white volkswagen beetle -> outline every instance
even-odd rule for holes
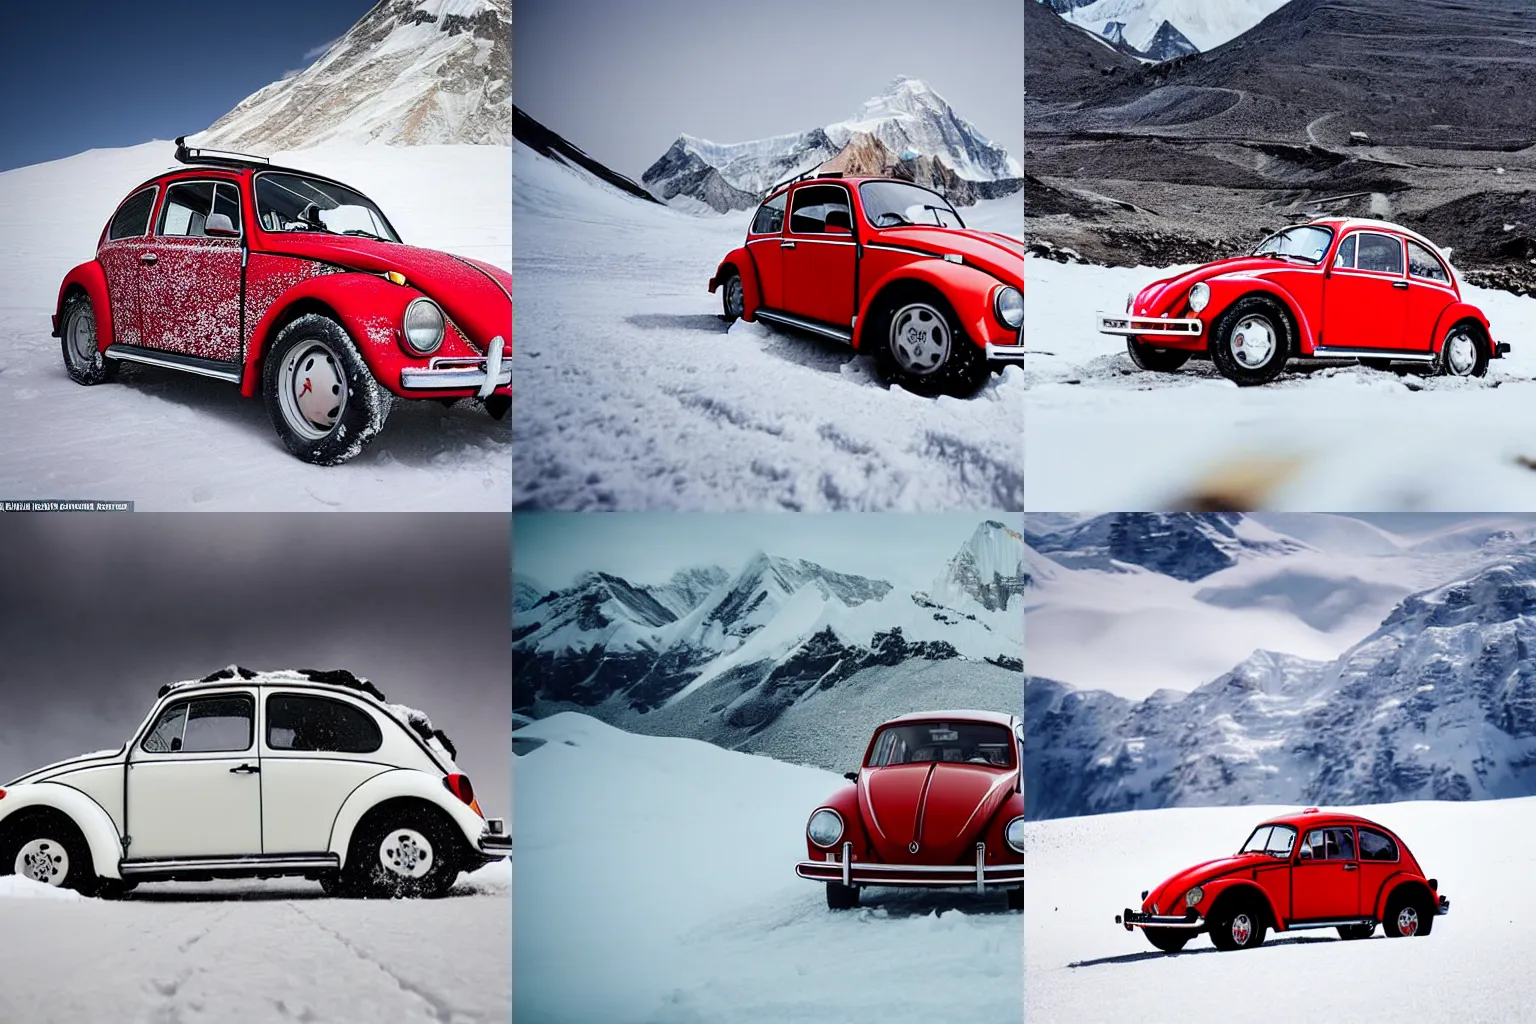
[[[345,672],[296,671],[262,672],[232,666],[200,680],[163,686],[153,710],[124,747],[53,764],[0,787],[0,871],[89,894],[120,895],[141,881],[298,875],[317,880],[331,896],[436,896],[447,892],[459,874],[508,855],[512,844],[503,819],[483,817],[468,778],[454,766],[452,743],[419,712],[386,702],[374,684]]]

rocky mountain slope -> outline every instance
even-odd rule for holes
[[[1112,42],[1121,41],[1152,60],[1166,60],[1189,53],[1213,50],[1249,30],[1285,4],[1288,0],[1222,0],[1218,4],[1205,0],[1090,0],[1080,3],[1070,2],[1047,5],[1073,23],[1102,35]]]
[[[1186,582],[1199,580],[1232,566],[1245,554],[1281,555],[1302,550],[1305,545],[1268,529],[1242,513],[1114,513],[1100,516],[1058,532],[1027,535],[1032,549],[1050,556],[1055,562],[1077,568],[1113,569],[1116,563],[1143,567]]]

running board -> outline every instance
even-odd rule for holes
[[[1369,359],[1395,361],[1432,362],[1438,357],[1431,352],[1381,349],[1338,348],[1318,346],[1312,354],[1313,358]]]
[[[337,854],[303,854],[299,855],[263,855],[243,857],[149,858],[122,860],[119,865],[119,871],[123,876],[138,875],[160,875],[182,873],[221,873],[254,874],[276,872],[294,872],[339,869],[341,860]]]
[[[1286,931],[1303,930],[1321,928],[1329,928],[1370,925],[1374,926],[1377,922],[1371,918],[1344,918],[1340,919],[1320,920],[1306,920],[1286,924]]]
[[[240,364],[175,353],[147,349],[137,346],[121,344],[112,344],[103,353],[111,358],[176,370],[238,384],[242,378]]]
[[[852,331],[831,326],[818,321],[774,310],[759,308],[755,314],[756,318],[818,334],[848,344],[852,343]]]

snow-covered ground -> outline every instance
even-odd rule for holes
[[[386,1021],[479,1024],[510,1018],[510,866],[503,862],[462,877],[450,896],[436,900],[345,900],[324,898],[317,884],[293,879],[245,882],[144,884],[122,901],[88,899],[13,878],[1,880],[0,911],[0,1021],[64,1024],[179,1022],[187,1024]]]
[[[515,735],[544,741],[517,759],[515,775],[519,866],[514,891],[515,1019],[545,1022],[817,1022],[898,1024],[939,1021],[1010,1022],[1020,1020],[1023,928],[1018,914],[1006,912],[1002,895],[933,894],[867,889],[859,910],[833,913],[826,908],[822,886],[795,877],[808,813],[844,782],[837,774],[717,748],[701,741],[635,736],[568,712],[535,722]]]
[[[1536,944],[1529,920],[1536,911],[1536,888],[1529,885],[1531,830],[1536,798],[1465,803],[1415,802],[1351,809],[1396,830],[1428,874],[1438,878],[1452,908],[1427,937],[1388,940],[1379,929],[1370,941],[1339,942],[1331,929],[1271,935],[1262,948],[1238,953],[1218,953],[1202,935],[1178,955],[1159,954],[1139,933],[1127,933],[1112,920],[1125,907],[1139,905],[1139,893],[1186,866],[1236,851],[1257,823],[1281,809],[1258,807],[1159,810],[1032,823],[1027,827],[1026,988],[1029,1020],[1199,1024],[1237,1019],[1320,1018],[1343,1024],[1407,1017],[1424,1024],[1529,1020],[1536,997],[1536,976],[1529,968]]]
[[[1126,294],[1174,271],[1077,265],[1027,259],[1025,484],[1027,508],[1052,511],[1168,508],[1247,467],[1274,481],[1262,498],[1263,507],[1288,510],[1347,509],[1354,511],[1424,510],[1465,511],[1536,510],[1536,416],[1536,300],[1463,285],[1463,295],[1486,311],[1497,339],[1512,343],[1512,352],[1479,381],[1405,376],[1352,364],[1303,364],[1267,386],[1241,389],[1218,375],[1208,361],[1193,361],[1173,375],[1142,372],[1131,363],[1122,339],[1096,333],[1097,311],[1122,311]]]
[[[260,399],[243,399],[233,385],[168,370],[126,365],[118,382],[87,388],[72,383],[65,373],[58,340],[49,334],[59,285],[70,268],[93,258],[100,230],[132,186],[172,165],[172,143],[155,142],[123,149],[93,150],[66,159],[0,173],[0,438],[0,498],[131,499],[144,509],[227,508],[448,508],[458,511],[507,509],[510,501],[510,425],[465,402],[449,410],[434,402],[397,404],[380,436],[359,459],[339,467],[315,467],[293,458],[279,440]],[[348,181],[378,202],[407,242],[510,266],[510,152],[498,146],[369,146],[337,144],[293,154],[272,154],[274,160]]]
[[[1011,366],[971,399],[925,398],[880,384],[870,358],[854,355],[847,345],[742,321],[727,330],[707,283],[725,254],[742,243],[750,213],[698,217],[631,197],[515,144],[516,314],[515,501],[519,507],[577,510],[667,508],[704,509],[879,510],[1018,509],[1023,501],[1020,433],[1024,408],[1023,372]],[[966,224],[1016,235],[1022,231],[1022,205],[1015,195],[962,210]]]

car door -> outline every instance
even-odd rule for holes
[[[1356,855],[1353,829],[1347,826],[1332,826],[1309,830],[1303,838],[1292,867],[1292,920],[1331,920],[1352,919],[1359,916],[1359,865]]]
[[[112,342],[133,345],[141,344],[138,295],[141,259],[146,251],[150,223],[159,186],[151,185],[132,194],[115,212],[96,254],[106,280],[113,331]]]
[[[853,229],[851,196],[842,184],[803,184],[791,191],[789,216],[781,244],[784,310],[850,332],[855,310],[857,247]]]
[[[1400,854],[1397,842],[1381,830],[1362,826],[1358,828],[1360,891],[1360,916],[1373,916],[1380,904],[1379,898],[1389,878],[1400,870]]]
[[[235,230],[241,230],[239,184],[232,179],[177,181],[168,185],[155,228],[143,254],[139,278],[143,345],[153,349],[230,364],[240,361],[241,351],[239,304],[243,254],[241,238],[211,236],[206,233],[208,218],[218,213],[228,218]]]
[[[760,290],[760,304],[773,309],[782,309],[782,256],[781,247],[788,191],[768,199],[758,210],[749,227],[747,245],[756,273]]]
[[[197,695],[168,703],[129,755],[127,778],[126,824],[131,840],[127,858],[185,858],[256,855],[262,853],[260,767],[255,728],[256,701],[250,689]]]
[[[1416,351],[1430,351],[1442,340],[1434,335],[1441,315],[1457,299],[1449,270],[1431,250],[1409,238],[1406,242],[1408,266],[1408,296],[1403,347]]]
[[[1341,242],[1324,286],[1322,344],[1329,348],[1364,349],[1402,349],[1408,308],[1408,283],[1405,272],[1403,238],[1384,232],[1364,230],[1352,232]]]
[[[266,853],[321,853],[328,849],[331,830],[342,804],[355,789],[370,778],[393,768],[377,756],[384,742],[381,728],[371,712],[348,700],[316,694],[271,691],[266,695],[262,744],[262,778],[263,846]]]

